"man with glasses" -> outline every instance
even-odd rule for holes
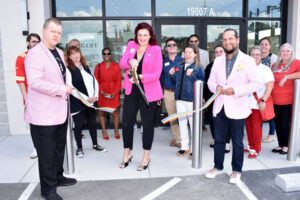
[[[176,106],[174,93],[175,91],[175,84],[171,81],[169,72],[171,68],[175,67],[184,60],[184,59],[179,56],[177,56],[177,45],[175,39],[176,38],[168,38],[166,41],[166,46],[165,51],[166,49],[167,54],[166,58],[163,61],[163,68],[162,73],[163,81],[164,93],[164,97],[165,105],[169,116],[176,113]],[[173,139],[170,144],[170,146],[174,146],[181,147],[181,141],[178,123],[176,119],[175,121],[170,122],[171,130],[173,135]]]
[[[206,67],[209,63],[209,56],[208,51],[198,48],[200,63],[200,67],[201,66],[205,69]],[[197,35],[193,34],[194,35],[190,35],[189,40],[189,44],[193,45],[197,45],[195,46],[199,47],[200,42],[199,41],[199,37]],[[184,57],[183,54],[182,57]]]
[[[21,55],[17,57],[16,64],[16,82],[19,86],[23,99],[24,105],[27,93],[27,81],[25,71],[25,59],[28,52],[28,50]],[[34,46],[40,42],[40,37],[39,35],[35,33],[32,33],[27,36],[26,41],[27,45],[27,49],[29,50],[34,47]],[[37,157],[37,153],[35,147],[32,153],[31,152],[30,158],[33,159]]]

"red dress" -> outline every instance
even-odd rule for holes
[[[99,64],[95,65],[94,75],[98,82],[99,88],[99,95],[98,106],[103,107],[109,107],[116,108],[120,106],[120,98],[119,94],[121,87],[121,73],[119,65],[111,61],[111,62],[108,68],[107,69],[104,62],[100,62],[100,74],[99,71]],[[110,99],[104,98],[102,94],[101,93],[102,91],[108,94],[114,94],[115,96],[114,98]]]

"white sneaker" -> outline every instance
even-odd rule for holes
[[[215,178],[218,174],[220,174],[221,171],[217,170],[219,169],[214,168],[212,169],[207,173],[205,175],[206,178],[211,179]]]
[[[31,152],[30,158],[33,159],[37,158],[37,153],[35,147],[32,153]]]
[[[230,176],[229,183],[234,184],[236,184],[240,182],[241,180],[241,173],[235,172],[233,172]]]

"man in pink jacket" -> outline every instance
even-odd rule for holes
[[[72,185],[76,183],[76,179],[67,178],[63,176],[63,164],[66,141],[67,123],[68,103],[67,98],[71,91],[71,87],[66,84],[66,70],[64,62],[64,57],[62,51],[56,48],[57,43],[60,41],[62,30],[61,22],[55,18],[50,18],[45,21],[42,31],[43,35],[42,41],[29,51],[25,60],[25,67],[28,84],[28,92],[25,103],[25,121],[30,124],[31,135],[35,146],[37,150],[38,158],[41,192],[42,196],[49,200],[61,200],[62,198],[56,192],[56,187]]]
[[[232,167],[233,172],[230,176],[229,182],[235,184],[240,181],[244,155],[243,150],[244,148],[243,143],[245,120],[250,115],[251,111],[248,100],[248,94],[252,93],[262,86],[257,71],[254,59],[240,51],[238,47],[239,43],[239,38],[236,30],[232,29],[226,29],[223,34],[223,44],[226,54],[215,59],[208,82],[208,86],[211,92],[215,92],[219,89],[221,89],[221,93],[215,100],[213,108],[213,117],[215,128],[214,162],[215,163],[214,168],[209,171],[206,175],[207,178],[215,178],[218,173],[223,170],[223,166],[225,149],[226,135],[229,129],[231,134],[233,144]]]

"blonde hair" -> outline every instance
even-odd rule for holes
[[[290,48],[291,52],[291,57],[287,64],[285,66],[288,71],[289,67],[289,66],[293,61],[295,57],[294,49],[293,49],[292,45],[288,43],[285,43],[281,45],[279,49],[278,56],[278,57],[273,68],[272,69],[273,73],[274,72],[278,71],[278,68],[281,63],[282,63],[280,55],[280,53],[283,47],[288,46],[286,47]]]

